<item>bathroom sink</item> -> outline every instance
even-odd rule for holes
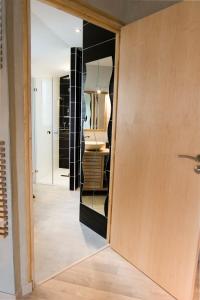
[[[103,142],[89,141],[85,141],[85,149],[91,151],[93,151],[98,150],[98,151],[105,147],[105,143]]]

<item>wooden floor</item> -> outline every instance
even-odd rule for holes
[[[169,295],[143,274],[136,269],[115,252],[109,248],[107,248],[95,255],[74,266],[50,280],[37,287],[31,295],[21,298],[24,300],[84,300],[162,300],[174,300],[174,298]]]

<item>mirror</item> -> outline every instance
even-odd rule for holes
[[[108,119],[110,115],[109,106],[110,102],[109,93],[109,85],[112,73],[112,57],[108,57],[106,58],[91,62],[86,64],[86,80],[84,89],[85,109],[85,117],[84,130],[96,130],[107,131]]]
[[[82,161],[82,167],[83,181],[81,195],[81,200],[84,205],[104,216],[107,216],[108,183],[108,165],[110,154],[107,131],[111,115],[111,103],[109,93],[110,82],[113,70],[113,64],[112,57],[108,57],[96,61],[90,62],[86,64],[86,78],[84,88],[84,94],[83,117],[84,121],[83,128],[83,133],[85,141],[85,146]]]
[[[84,98],[85,96],[86,112],[86,117],[84,125],[84,129],[87,130],[97,130],[106,131],[107,127],[108,120],[107,116],[109,116],[109,100],[110,102],[109,95],[106,93],[102,94],[104,93],[99,94],[94,92],[85,92]]]

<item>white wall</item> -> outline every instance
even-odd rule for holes
[[[8,88],[6,56],[5,40],[4,39],[3,57],[3,70],[0,70],[0,140],[6,141],[6,146],[7,178],[7,184],[8,204],[9,226],[9,236],[5,239],[0,239],[0,292],[15,294],[14,266],[13,255],[13,248],[12,225],[12,204],[11,191],[10,160],[10,147],[9,116],[9,109]],[[4,37],[5,39],[5,30],[4,32]],[[4,12],[2,16],[5,16]]]
[[[32,66],[32,77],[48,77],[65,76],[70,70],[70,47],[82,47],[82,33],[83,21],[80,19],[39,1],[35,0],[31,0],[31,44]],[[75,30],[77,27],[82,31],[76,34]]]
[[[32,14],[31,19],[31,54],[32,58],[31,59],[32,77],[38,78],[45,77],[49,77],[64,76],[70,69],[70,49],[68,45],[62,40],[43,23],[36,15]]]

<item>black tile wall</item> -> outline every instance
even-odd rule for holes
[[[80,221],[87,226],[96,232],[103,237],[106,238],[107,228],[107,220],[104,216],[100,214],[88,207],[81,203],[80,206]]]
[[[60,78],[60,102],[59,123],[59,167],[61,168],[65,168],[69,169],[69,117],[69,93],[70,81],[69,74],[65,76]]]
[[[86,48],[94,47],[95,45],[95,48],[97,44],[103,43],[108,40],[115,38],[115,34],[105,29],[99,27],[93,24],[86,22],[84,22],[83,35],[84,35],[83,40],[83,50],[84,52]]]
[[[82,79],[84,84],[86,76],[86,63],[93,61],[111,56],[113,60],[113,71],[110,83],[109,90],[110,97],[111,101],[111,112],[112,112],[113,102],[114,75],[115,53],[115,34],[90,23],[84,21],[83,25],[83,74]],[[80,200],[80,221],[95,231],[102,236],[106,237],[107,220],[108,200],[109,202],[108,195],[109,191],[108,190],[105,205],[105,216],[99,214],[92,210],[88,207],[82,204],[82,197]],[[105,167],[104,173],[105,175],[104,181],[105,185],[109,186],[110,170],[110,157],[108,157]],[[111,151],[112,127],[112,113],[108,126],[108,139],[109,141],[108,146]],[[80,164],[82,167],[82,160],[84,152],[85,143],[83,134],[82,130],[81,139],[81,160]],[[84,173],[81,166],[80,174],[81,178],[81,196],[83,192]],[[82,117],[82,129],[84,120]],[[82,105],[83,108],[83,102]]]
[[[81,121],[81,109],[82,77],[82,49],[73,47],[75,48],[71,48],[71,70],[70,79],[71,77],[70,84],[70,190],[76,190],[80,185],[80,175],[79,177],[80,169],[80,143]]]
[[[112,55],[115,50],[115,40],[113,37],[113,39],[106,42],[102,44],[96,45],[95,47],[89,48],[83,51],[83,62],[84,60],[83,69],[84,74],[86,69],[86,68],[85,64],[88,62],[94,61],[105,57],[114,56]]]

